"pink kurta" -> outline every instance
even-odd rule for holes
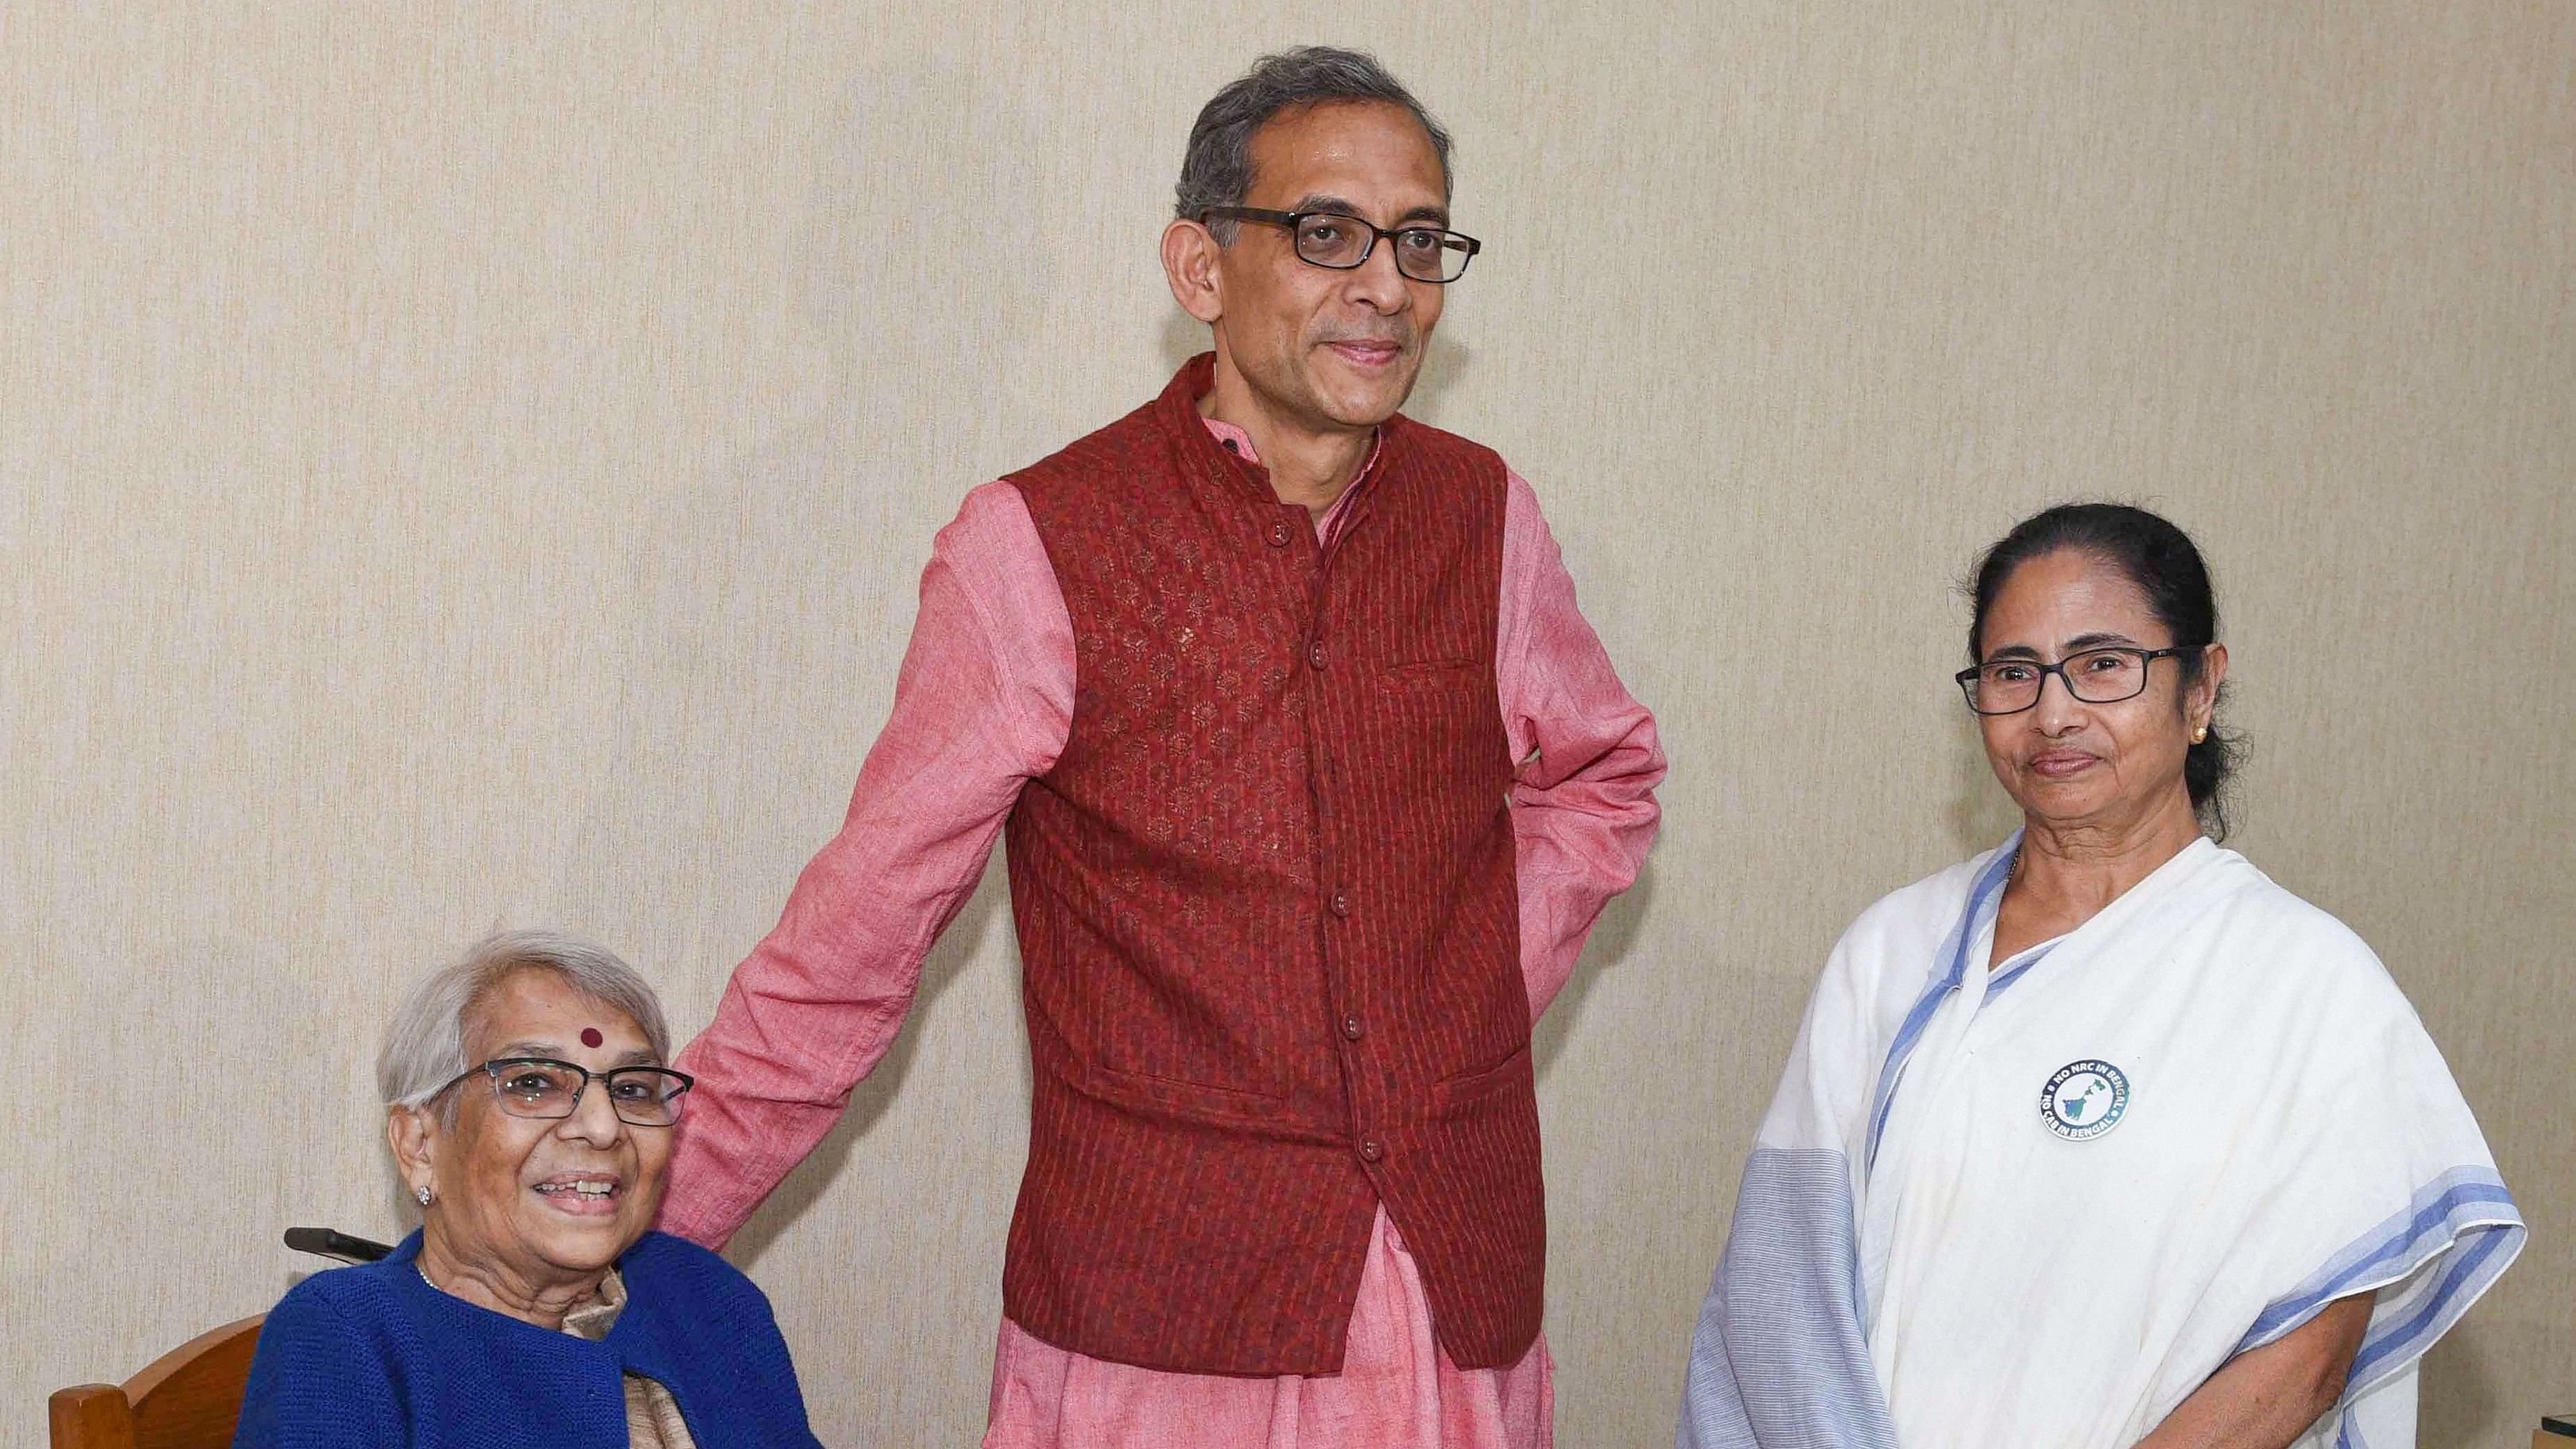
[[[680,1133],[661,1227],[707,1245],[721,1245],[836,1122],[851,1089],[888,1050],[910,1005],[927,949],[970,895],[1023,783],[1050,770],[1069,736],[1077,670],[1072,627],[1041,542],[1016,488],[1001,482],[976,489],[936,541],[891,717],[863,766],[843,830],[807,866],[774,930],[735,973],[712,1024],[679,1058],[699,1079]],[[1188,1449],[1266,1445],[1276,1449],[1532,1449],[1552,1443],[1551,1363],[1543,1337],[1512,1367],[1462,1372],[1437,1346],[1418,1267],[1381,1207],[1353,1311],[1343,1373],[1329,1377],[1240,1378],[1169,1373],[1093,1359],[1035,1339],[1005,1318],[997,1344],[987,1449]],[[1658,820],[1652,792],[1665,770],[1651,717],[1623,688],[1587,622],[1527,483],[1509,477],[1496,660],[1499,703],[1513,756],[1526,761],[1513,792],[1524,974],[1534,1020],[1564,984],[1604,901],[1634,881]],[[1239,430],[1211,420],[1214,435],[1250,459],[1251,440]],[[1317,526],[1329,539],[1339,504]]]

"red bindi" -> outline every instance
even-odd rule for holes
[[[580,1034],[580,1039],[585,1046],[593,1048],[601,1047],[604,1039],[602,1034],[596,1027],[585,1027]]]

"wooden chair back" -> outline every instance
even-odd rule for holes
[[[123,1385],[95,1384],[62,1389],[50,1396],[49,1407],[51,1449],[230,1449],[262,1319],[254,1316],[205,1333],[161,1357]]]

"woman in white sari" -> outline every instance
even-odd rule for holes
[[[1830,957],[1745,1170],[1730,1238],[1694,1334],[1678,1443],[1682,1449],[2196,1449],[2200,1446],[2412,1446],[2417,1360],[2513,1259],[2524,1230],[2469,1110],[2417,1016],[2364,943],[2209,837],[2230,752],[2211,724],[2228,664],[2205,567],[2187,537],[2157,515],[2114,505],[2066,505],[2029,518],[1989,552],[1977,575],[1970,667],[1959,676],[1997,778],[2023,810],[2025,826],[2000,847],[1883,898],[1856,921]]]

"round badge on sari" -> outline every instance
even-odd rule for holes
[[[2043,1091],[2040,1106],[2043,1123],[2055,1134],[2070,1141],[2087,1141],[2110,1132],[2123,1118],[2130,1096],[2130,1085],[2123,1071],[2106,1061],[2088,1059],[2069,1063],[2052,1075]]]

